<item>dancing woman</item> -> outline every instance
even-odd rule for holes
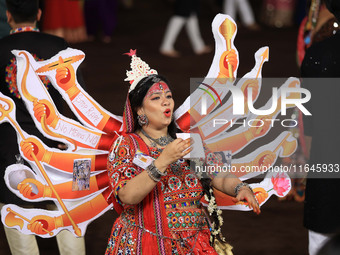
[[[210,232],[207,218],[200,202],[205,192],[211,202],[215,199],[210,191],[211,186],[227,194],[235,197],[235,201],[246,200],[255,213],[261,213],[258,204],[250,187],[229,173],[217,173],[209,178],[199,178],[190,168],[190,163],[182,158],[191,151],[191,140],[176,139],[176,126],[173,120],[174,102],[171,91],[166,80],[157,74],[155,70],[149,70],[147,64],[132,54],[133,62],[130,67],[147,66],[147,72],[139,78],[136,71],[128,72],[128,80],[132,82],[124,112],[124,135],[119,138],[111,148],[108,160],[108,173],[115,197],[114,207],[120,214],[114,224],[107,248],[106,254],[218,254],[213,247],[213,241],[210,237],[211,233],[216,235],[218,229],[222,223],[221,217],[212,210],[208,211],[216,218],[211,224],[212,232]],[[150,165],[142,164],[146,161],[152,161]]]

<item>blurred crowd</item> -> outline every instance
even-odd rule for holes
[[[70,43],[78,43],[86,41],[92,41],[98,39],[105,43],[110,43],[116,26],[119,25],[117,18],[120,10],[135,8],[133,0],[44,0],[40,2],[43,15],[39,27],[41,31],[62,37]],[[307,0],[260,0],[256,1],[242,0],[198,0],[194,1],[172,0],[165,0],[169,6],[174,7],[174,16],[185,17],[190,17],[194,15],[199,18],[200,13],[199,8],[204,4],[217,13],[224,13],[229,15],[237,21],[239,26],[251,30],[258,30],[263,26],[271,26],[279,28],[291,26],[301,22],[306,13]],[[9,33],[9,28],[6,21],[4,0],[0,0],[0,38]],[[209,52],[209,50],[201,45],[201,49],[195,50],[199,53]],[[174,26],[179,26],[178,30],[182,29],[183,23],[178,21]],[[186,10],[179,11],[185,1],[186,5]],[[173,56],[178,54],[169,54]],[[189,25],[197,21],[193,21]]]

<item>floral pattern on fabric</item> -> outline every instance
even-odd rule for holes
[[[190,170],[190,166],[186,160],[180,159],[175,164],[171,164],[171,166],[176,168],[167,168],[167,175],[161,178],[161,186],[164,193],[164,201],[166,205],[166,208],[174,208],[180,206],[189,206],[197,203],[192,202],[194,201],[199,201],[203,194],[203,189],[196,175]],[[153,158],[158,158],[161,152],[155,148],[150,148],[150,153]]]
[[[157,186],[162,191],[163,195],[167,223],[165,224],[169,229],[170,238],[180,240],[172,240],[166,239],[169,243],[173,254],[212,254],[217,255],[216,251],[209,245],[210,232],[205,218],[205,214],[200,207],[200,200],[203,195],[203,189],[200,182],[195,174],[190,170],[190,166],[186,160],[180,160],[172,164],[166,171],[167,175],[162,177]],[[143,227],[145,219],[138,216],[141,211],[141,204],[135,205],[123,205],[124,210],[121,215],[117,218],[112,230],[107,249],[105,254],[137,254],[139,249],[148,245],[157,246],[157,240],[154,233],[149,231]],[[114,155],[114,159],[108,161],[108,172],[116,200],[119,202],[118,193],[119,189],[125,186],[128,181],[139,174],[142,170],[132,163],[136,148],[135,148],[131,138],[127,136],[122,139],[119,146],[112,155]],[[161,152],[158,148],[149,147],[149,155],[155,159],[159,157]],[[138,242],[139,236],[143,238]],[[149,241],[144,243],[144,238]]]
[[[210,232],[208,229],[204,229],[198,232],[196,231],[181,231],[173,232],[174,237],[177,239],[190,237],[192,238],[188,238],[186,242],[180,242],[178,245],[178,242],[173,241],[172,244],[172,254],[175,255],[192,255],[190,254],[199,255],[218,255],[218,254],[211,245],[207,241],[210,237]]]
[[[211,152],[206,145],[203,145],[204,150],[205,154],[205,160],[203,161],[206,166],[207,167],[212,166],[223,165],[223,163],[221,159],[217,157],[215,153]],[[211,172],[209,171],[206,173],[208,177],[212,179],[214,178],[218,175],[218,171],[213,171]]]
[[[209,152],[206,156],[206,164],[209,165],[216,165],[220,162],[219,161],[215,154],[211,152]]]
[[[118,196],[118,191],[126,185],[127,181],[138,175],[136,167],[132,163],[134,152],[133,145],[132,148],[129,140],[128,142],[128,138],[124,137],[120,144],[119,149],[118,147],[117,153],[111,155],[114,155],[113,159],[108,161],[108,172],[110,180],[111,185],[116,199],[120,204],[122,204]],[[110,152],[111,154],[112,148]]]
[[[168,225],[170,229],[175,231],[178,230],[189,230],[194,231],[194,230],[198,231],[203,228],[207,228],[207,223],[205,219],[205,215],[203,211],[199,209],[179,210],[173,209],[167,211],[167,215]]]
[[[198,180],[195,175],[191,174],[189,174],[185,176],[185,184],[189,187],[187,188],[192,188],[197,186],[198,184]]]
[[[117,220],[113,227],[109,240],[106,252],[105,254],[120,254],[124,255],[126,254],[131,255],[136,254],[136,248],[135,248],[137,241],[136,232],[133,227],[130,227],[123,223]],[[129,218],[129,223],[134,223],[134,219],[132,218],[133,216]],[[131,215],[132,212],[128,212],[128,215]],[[134,209],[129,209],[132,210]]]

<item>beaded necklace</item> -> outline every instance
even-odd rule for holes
[[[21,99],[21,96],[17,87],[16,78],[16,70],[17,70],[15,57],[13,57],[9,62],[5,69],[6,75],[5,80],[8,87],[10,93],[17,98]],[[11,30],[9,34],[14,34],[24,32],[40,32],[38,28],[31,26],[22,26],[24,27],[19,27]],[[40,78],[44,84],[47,89],[49,88],[50,84],[50,83],[49,79],[45,76],[40,76]],[[32,54],[35,60],[38,61],[43,61],[44,59],[39,58],[36,54]]]
[[[24,26],[26,27],[21,27],[14,29],[11,30],[10,33],[11,34],[23,32],[40,32],[40,30],[38,28],[30,26]]]
[[[152,148],[153,147],[157,147],[157,145],[164,147],[165,146],[172,142],[174,140],[169,134],[166,136],[161,136],[161,137],[156,139],[151,137],[142,129],[141,128],[141,133],[146,137],[148,138],[151,143]]]

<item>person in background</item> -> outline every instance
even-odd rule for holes
[[[224,13],[230,16],[236,21],[236,17],[237,11],[239,12],[242,24],[247,28],[250,30],[259,30],[260,28],[258,24],[256,23],[254,15],[251,6],[247,0],[224,0],[223,9],[223,13]]]
[[[332,13],[328,10],[323,0],[312,0],[307,6],[308,13],[302,21],[300,25],[297,43],[297,58],[298,66],[300,67],[305,55],[305,51],[314,43],[319,42],[328,38],[336,33],[336,31],[340,29],[339,23]],[[298,121],[299,125],[292,130],[299,139],[299,149],[291,156],[283,159],[284,162],[288,164],[300,165],[304,165],[306,160],[306,147],[304,137],[302,114],[297,108],[294,109],[294,115]],[[304,202],[305,178],[297,178],[297,175],[292,181],[292,188],[286,197],[280,198],[278,200],[286,200],[295,199],[295,201]]]
[[[201,35],[197,16],[200,2],[199,0],[175,0],[174,7],[174,15],[170,19],[168,23],[167,27],[160,49],[160,54],[170,57],[179,57],[180,53],[174,49],[174,45],[179,34],[184,25],[186,26],[187,33],[191,42],[195,54],[199,55],[211,52],[211,48],[205,44]]]
[[[64,39],[51,35],[40,33],[36,25],[40,18],[42,13],[39,8],[39,0],[6,0],[7,11],[6,12],[8,22],[12,29],[10,35],[0,39],[0,90],[2,94],[9,97],[15,102],[16,108],[16,119],[21,127],[26,133],[39,137],[48,147],[61,148],[65,145],[52,141],[44,137],[37,129],[20,96],[16,82],[16,63],[15,58],[11,51],[15,49],[28,51],[34,56],[36,60],[42,60],[49,59],[60,51],[65,49],[69,46]],[[16,155],[20,156],[17,141],[17,135],[12,126],[8,123],[4,123],[0,125],[0,171],[1,175],[0,182],[0,208],[5,204],[16,204],[22,206],[32,206],[32,205],[20,199],[7,188],[3,178],[6,167],[17,162]],[[36,239],[34,235],[25,235],[14,229],[4,227],[5,232],[12,255],[39,255],[39,250]],[[85,245],[84,238],[77,238],[71,233],[67,231],[62,231],[56,236],[60,254],[64,255],[85,254]],[[42,77],[41,79],[48,90],[59,111],[62,112],[62,96],[55,90],[46,77]],[[50,204],[45,203],[39,204],[42,206],[56,206],[51,202]]]
[[[117,8],[117,0],[88,0],[84,2],[84,11],[87,33],[89,40],[93,40],[99,30],[102,32],[102,40],[105,44],[111,42],[111,37],[117,22],[116,18]]]
[[[42,28],[43,32],[62,37],[69,43],[78,43],[86,41],[87,39],[83,9],[79,1],[61,0],[56,1],[54,0],[44,0],[43,5],[44,14],[42,17]]]
[[[340,72],[340,34],[338,30],[334,35],[320,42],[315,43],[307,49],[304,59],[301,66],[302,86],[311,92],[311,98],[305,105],[312,115],[304,115],[303,120],[308,162],[307,166],[311,171],[308,172],[306,185],[304,215],[304,226],[308,229],[309,237],[309,255],[315,255],[325,242],[340,230],[340,204],[337,195],[339,192],[340,183],[339,168],[340,162],[339,151],[340,137],[339,132],[340,124],[340,120],[335,114],[340,107],[340,88],[339,84]],[[340,1],[336,0],[324,0],[329,11],[339,20],[340,18]],[[321,165],[325,167],[321,172],[319,168]]]
[[[305,54],[306,49],[310,47],[313,43],[321,41],[335,34],[340,29],[340,25],[338,21],[334,16],[327,8],[323,0],[312,0],[309,4],[309,9],[308,14],[302,21],[300,25],[297,43],[297,49],[298,65],[300,66]]]
[[[7,22],[6,11],[6,7],[5,0],[0,0],[0,39],[5,36],[9,35],[10,29],[11,29]]]

